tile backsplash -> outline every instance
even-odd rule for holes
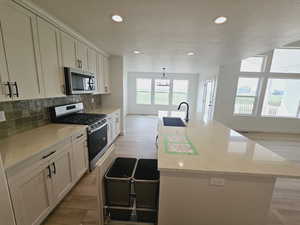
[[[84,106],[86,110],[90,110],[98,108],[101,106],[101,95],[75,95],[71,96],[56,98],[39,99],[5,102],[0,103],[0,111],[5,111],[6,121],[0,123],[0,139],[21,132],[50,123],[49,108],[51,106],[67,104],[78,102],[83,102]]]

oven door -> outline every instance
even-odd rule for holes
[[[88,150],[89,160],[90,162],[94,162],[97,158],[97,161],[104,153],[106,149],[107,145],[107,133],[108,125],[106,124],[100,128],[88,134]]]

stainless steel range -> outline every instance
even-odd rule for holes
[[[75,124],[84,125],[88,125],[87,131],[88,149],[90,165],[90,169],[95,168],[96,163],[106,151],[108,146],[107,135],[108,126],[107,124],[107,120],[105,119],[106,115],[102,114],[94,114],[84,113],[84,108],[83,103],[74,103],[76,104],[71,104],[52,107],[50,109],[50,113],[52,122],[58,123]]]

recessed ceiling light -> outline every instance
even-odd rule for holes
[[[219,16],[221,17],[217,17],[214,21],[215,24],[223,24],[227,21],[227,17],[223,16]]]
[[[196,54],[193,52],[188,52],[187,55],[190,56],[194,56]]]
[[[141,52],[137,50],[134,50],[133,53],[136,54],[140,54]]]
[[[123,22],[123,18],[119,15],[114,15],[113,14],[112,19],[114,22],[119,22],[117,23]]]

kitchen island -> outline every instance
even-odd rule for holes
[[[300,166],[289,161],[251,140],[215,121],[204,122],[200,119],[195,118],[185,127],[165,127],[160,120],[158,147],[158,166],[161,174],[160,183],[160,196],[158,225],[181,225],[185,224],[192,225],[266,225],[276,177],[300,178]]]

